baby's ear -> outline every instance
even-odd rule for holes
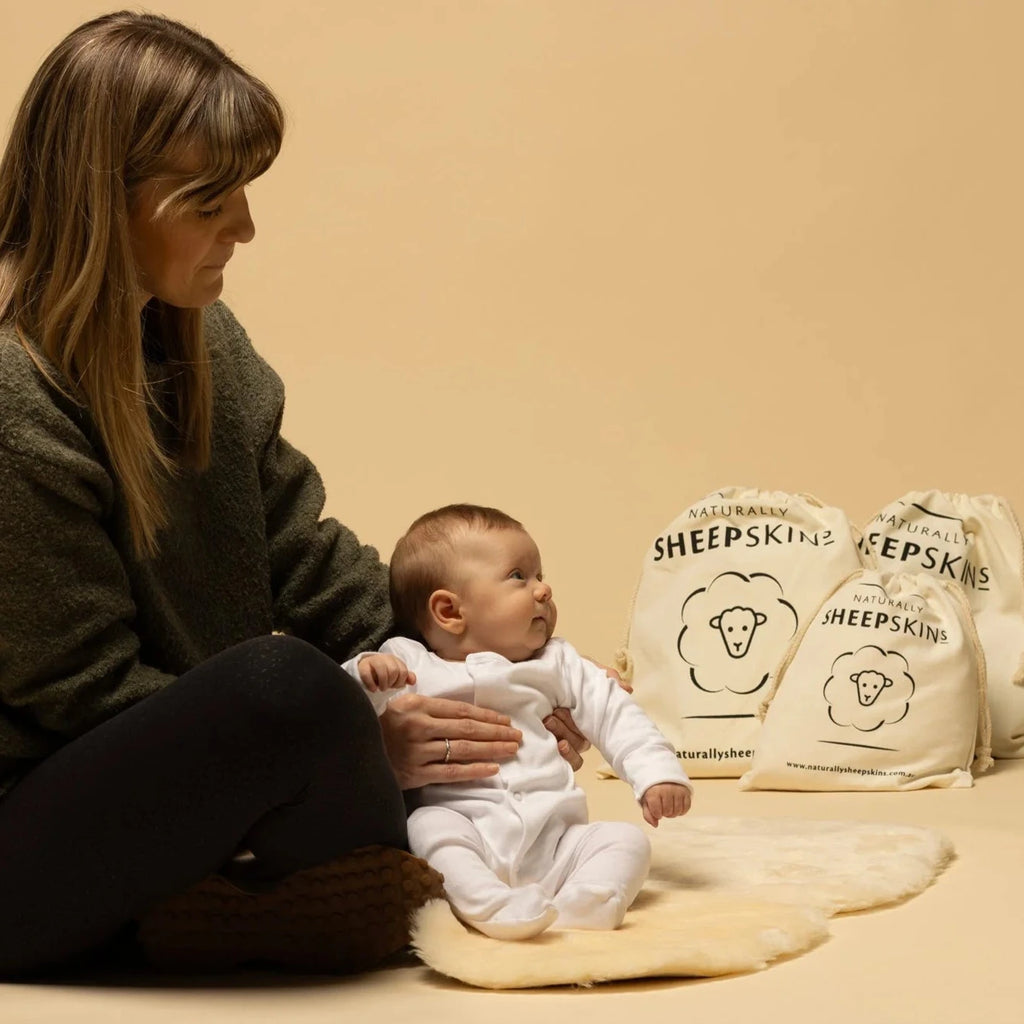
[[[452,635],[461,635],[465,628],[465,621],[461,611],[461,603],[457,594],[448,590],[435,590],[428,599],[428,611],[431,621],[445,631]]]

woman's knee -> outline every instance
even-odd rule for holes
[[[267,730],[278,736],[301,734],[313,742],[318,735],[337,743],[339,730],[376,730],[376,718],[371,703],[359,684],[328,656],[306,641],[291,636],[271,635],[251,639],[222,652],[193,672],[210,685],[203,687],[230,704],[229,713],[257,734]]]

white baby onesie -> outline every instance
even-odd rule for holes
[[[455,912],[480,930],[499,937],[522,938],[550,925],[556,913],[561,927],[616,927],[644,881],[649,863],[649,842],[639,827],[617,822],[588,824],[586,798],[543,721],[556,707],[568,707],[580,731],[597,747],[619,776],[630,783],[638,800],[650,786],[665,782],[690,785],[672,746],[625,691],[563,639],[553,637],[533,660],[513,662],[494,652],[471,654],[463,662],[443,660],[416,641],[395,637],[380,649],[399,657],[417,677],[415,687],[367,694],[381,713],[389,699],[407,691],[465,701],[506,714],[524,735],[516,758],[499,762],[499,774],[479,781],[424,786],[421,806],[409,818],[410,847],[445,875],[447,893]],[[357,676],[358,657],[346,663],[344,669]]]

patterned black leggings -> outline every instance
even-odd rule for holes
[[[327,861],[363,845],[376,843],[406,848],[405,811],[401,793],[388,764],[375,715],[360,686],[327,657],[301,640],[275,636],[251,640],[225,651],[183,675],[170,686],[63,747],[33,770],[0,803],[0,976],[10,976],[62,962],[103,944],[148,907],[216,871],[242,849],[252,850],[263,873],[272,877]]]

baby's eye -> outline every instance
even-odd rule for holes
[[[518,569],[513,569],[509,574],[508,578],[518,580],[525,580],[525,577],[522,571]]]

